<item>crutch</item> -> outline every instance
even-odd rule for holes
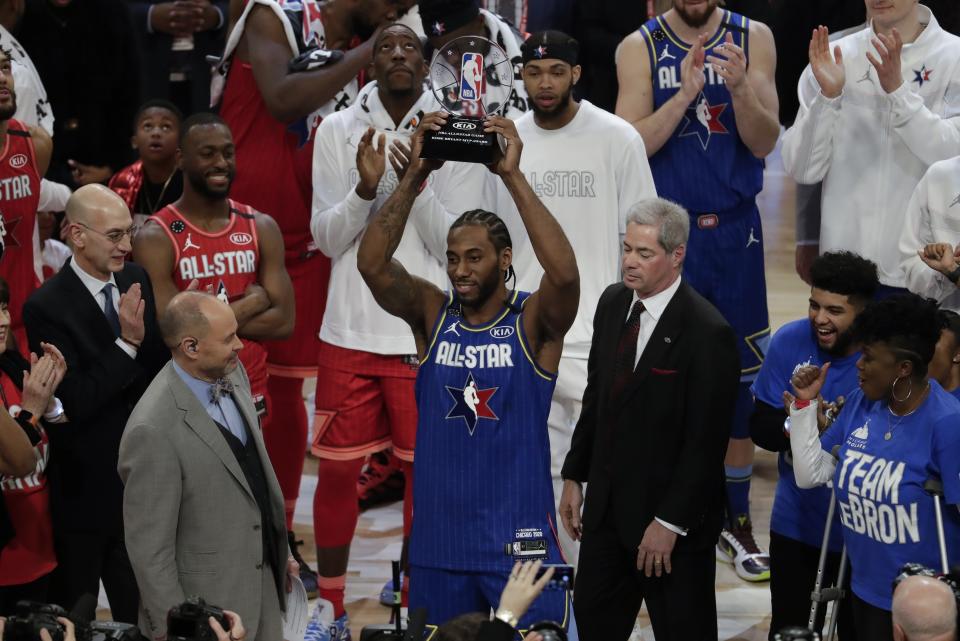
[[[945,541],[945,537],[941,507],[941,500],[943,496],[943,485],[941,479],[931,478],[924,483],[924,490],[933,497],[940,555],[942,572],[945,575],[949,573],[949,568]]]
[[[847,554],[846,545],[843,546],[837,578],[835,585],[827,588],[823,588],[823,583],[828,555],[830,533],[836,508],[836,496],[835,489],[831,486],[831,493],[820,553],[817,574],[814,588],[811,594],[811,605],[808,623],[808,630],[816,632],[816,620],[821,604],[835,603],[830,614],[827,634],[824,638],[828,641],[833,641],[835,637],[840,602],[845,596],[845,591],[843,587],[846,575],[847,561]],[[838,459],[839,446],[835,446],[831,453],[834,457]]]

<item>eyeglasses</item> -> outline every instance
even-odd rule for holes
[[[124,238],[128,236],[132,239],[140,229],[141,225],[135,224],[124,230],[113,230],[106,232],[102,232],[91,227],[81,222],[75,223],[104,237],[114,245],[118,244],[123,241]]]

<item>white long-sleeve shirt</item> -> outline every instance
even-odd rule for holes
[[[904,82],[894,93],[885,94],[865,53],[877,55],[870,41],[875,34],[871,26],[833,43],[841,48],[846,77],[842,95],[832,100],[823,95],[809,65],[799,81],[800,109],[794,124],[783,137],[783,158],[786,169],[799,183],[810,184],[823,181],[820,251],[849,250],[877,262],[881,283],[904,288],[906,281],[900,266],[899,240],[909,197],[930,164],[960,154],[960,38],[945,32],[928,9],[920,4],[921,21],[928,25],[914,42],[904,46],[900,57]]]
[[[357,250],[366,226],[400,182],[389,161],[373,201],[363,200],[355,191],[359,176],[356,166],[357,145],[369,126],[376,130],[375,141],[382,132],[387,135],[387,145],[399,138],[407,142],[423,112],[433,105],[433,98],[426,92],[397,127],[380,102],[375,81],[365,86],[352,107],[324,118],[317,131],[313,159],[313,196],[311,231],[318,248],[331,259],[332,265],[326,308],[319,336],[321,340],[339,347],[386,355],[415,354],[416,348],[412,333],[404,321],[385,312],[375,301],[357,268]],[[491,175],[485,166],[448,162],[440,169],[432,173],[427,186],[416,199],[399,245],[394,256],[409,273],[427,279],[443,289],[449,287],[446,272],[446,237],[453,217],[469,209],[488,208],[492,197]]]
[[[642,138],[628,123],[584,100],[570,123],[560,129],[548,130],[537,126],[531,111],[516,121],[517,131],[524,144],[519,166],[535,192],[564,229],[576,256],[580,278],[580,299],[577,316],[564,341],[564,356],[587,359],[591,345],[594,315],[600,296],[606,287],[620,279],[621,236],[624,232],[627,212],[635,203],[657,196]],[[498,190],[498,212],[508,225],[513,242],[513,262],[519,289],[527,291],[537,291],[544,272],[536,257],[514,203],[506,189],[501,186]]]
[[[904,228],[900,238],[899,247],[907,288],[918,295],[935,299],[945,308],[960,313],[960,289],[944,275],[925,264],[916,252],[931,243],[948,243],[952,246],[960,245],[960,157],[934,163],[920,181],[913,193],[906,210]]]

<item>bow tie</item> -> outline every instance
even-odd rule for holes
[[[223,378],[219,378],[210,388],[210,392],[211,402],[218,403],[221,397],[227,395],[232,394],[234,390],[234,386],[232,382]]]

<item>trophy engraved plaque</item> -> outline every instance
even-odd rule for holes
[[[503,50],[490,40],[481,37],[465,36],[450,41],[439,50],[430,68],[429,78],[433,93],[441,108],[449,114],[446,124],[438,131],[426,132],[421,156],[425,158],[489,164],[493,162],[497,143],[496,134],[483,132],[483,122],[486,117],[502,113],[512,90],[514,76],[513,65]]]

